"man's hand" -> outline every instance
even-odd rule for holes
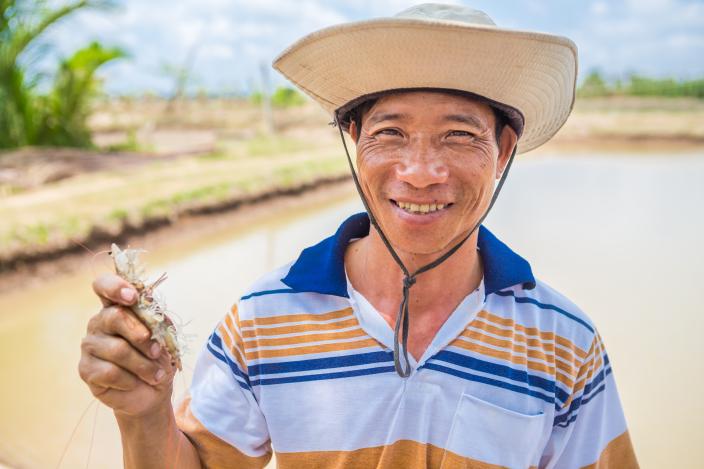
[[[113,409],[118,417],[139,417],[162,410],[170,401],[175,368],[171,366],[171,356],[155,341],[151,340],[151,334],[147,327],[130,311],[129,306],[136,302],[137,292],[128,282],[116,275],[106,274],[93,281],[93,288],[103,304],[103,309],[90,319],[81,347],[82,351],[78,369],[81,377],[88,385],[94,396]]]
[[[150,331],[128,308],[137,301],[137,292],[128,282],[116,275],[106,274],[93,281],[93,288],[103,304],[101,311],[90,319],[81,347],[81,357],[78,368],[80,376],[88,385],[93,395],[114,411],[122,436],[124,467],[129,469],[144,468],[200,468],[201,464],[196,449],[177,427],[171,401],[175,367],[171,365],[171,357],[158,343],[152,340]]]

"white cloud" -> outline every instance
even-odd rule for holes
[[[592,3],[590,7],[590,11],[594,14],[599,16],[608,13],[609,9],[608,3],[604,1],[596,1]]]
[[[122,46],[130,51],[133,59],[105,68],[106,86],[114,92],[149,90],[168,92],[170,80],[163,76],[162,64],[181,65],[194,45],[198,45],[195,67],[204,87],[233,88],[258,81],[260,63],[268,62],[293,41],[317,29],[343,22],[381,16],[390,16],[423,0],[358,0],[354,2],[314,0],[123,0],[123,7],[113,12],[89,11],[77,15],[53,29],[50,41],[64,56],[92,39]],[[559,0],[496,2],[489,0],[450,0],[449,3],[462,3],[485,10],[501,25],[525,29],[538,29],[564,34],[575,40],[580,48],[580,69],[584,72],[597,66],[612,74],[640,71],[662,75],[690,76],[704,73],[704,2],[689,0],[627,0],[619,2],[593,0],[568,6]]]

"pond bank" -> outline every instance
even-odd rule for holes
[[[73,272],[86,266],[94,256],[93,252],[105,252],[112,242],[124,245],[137,245],[170,243],[194,238],[225,225],[247,224],[264,214],[281,213],[295,206],[304,206],[321,201],[349,195],[354,191],[349,174],[325,177],[286,188],[275,188],[252,195],[186,208],[174,216],[168,217],[162,216],[152,218],[137,226],[125,221],[117,230],[109,232],[99,228],[93,229],[88,237],[80,242],[36,253],[24,253],[12,259],[0,261],[0,293],[39,284],[56,275]]]

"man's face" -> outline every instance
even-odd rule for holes
[[[487,208],[493,192],[495,179],[500,177],[515,142],[515,133],[507,126],[502,135],[500,149],[494,132],[495,120],[494,113],[489,106],[466,97],[436,92],[408,92],[389,95],[379,99],[363,117],[360,136],[357,145],[357,161],[361,185],[372,211],[394,247],[407,253],[418,254],[436,253],[450,248],[473,227]],[[358,130],[353,123],[349,129],[353,137],[357,137]]]

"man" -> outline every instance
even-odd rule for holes
[[[146,329],[121,306],[134,301],[134,292],[116,276],[101,277],[93,285],[106,306],[90,323],[79,371],[95,395],[114,409],[120,427],[127,467],[264,467],[275,449],[279,468],[298,468],[637,467],[607,356],[593,324],[575,305],[534,277],[529,264],[480,225],[497,196],[517,149],[527,151],[547,141],[567,119],[574,99],[576,48],[565,37],[498,29],[484,13],[462,7],[425,4],[390,18],[343,25],[316,32],[297,42],[275,61],[275,67],[332,113],[341,133],[344,128],[356,143],[358,177],[349,161],[367,213],[351,216],[333,236],[303,251],[298,259],[258,280],[215,329],[199,358],[189,396],[175,414],[170,403],[172,372],[167,355],[151,344]]]

